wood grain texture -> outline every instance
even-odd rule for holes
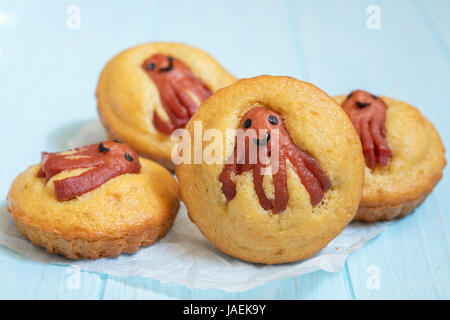
[[[0,250],[0,299],[99,299],[99,295],[102,284],[101,276],[94,274],[80,271],[74,268],[68,267],[63,267],[35,262],[5,247],[1,247]]]
[[[108,59],[125,48],[141,43],[159,40],[184,42],[205,50],[239,78],[265,74],[293,76],[314,83],[331,95],[342,94],[358,88],[410,102],[435,124],[446,146],[450,146],[449,112],[450,90],[450,1],[329,0],[317,1],[296,0],[274,1],[269,0],[225,1],[214,0],[130,1],[0,1],[0,13],[14,17],[15,22],[6,24],[0,19],[0,146],[6,152],[0,158],[0,193],[4,198],[14,177],[29,165],[38,161],[42,150],[55,151],[65,147],[65,141],[85,123],[97,117],[94,94],[99,73]],[[182,286],[139,277],[119,278],[80,272],[79,289],[69,289],[73,270],[63,267],[32,262],[6,248],[0,247],[0,298],[125,299],[310,299],[424,298],[429,299],[450,298],[449,209],[450,184],[447,167],[444,177],[428,200],[410,216],[394,223],[384,233],[350,256],[343,272],[334,274],[321,272],[269,283],[241,293],[230,293],[220,290],[192,290]],[[75,3],[81,10],[81,29],[69,30],[66,25],[68,7]],[[367,7],[376,4],[381,10],[381,30],[367,29]],[[379,290],[370,282],[379,273]]]

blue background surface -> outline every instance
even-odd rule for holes
[[[0,197],[4,199],[14,177],[31,164],[39,162],[41,150],[55,151],[65,147],[65,141],[84,124],[97,118],[94,94],[98,77],[106,61],[123,49],[142,43],[160,40],[186,43],[204,49],[238,77],[248,77],[264,74],[293,76],[313,83],[332,95],[345,94],[354,89],[359,88],[409,102],[417,107],[435,124],[446,146],[450,146],[449,118],[450,90],[450,1],[382,1],[378,0],[304,1],[297,0],[275,1],[264,0],[116,1],[0,1]],[[79,285],[73,285],[73,270],[63,267],[36,263],[0,245],[0,298],[119,299],[232,299],[355,299],[450,298],[450,266],[449,243],[450,221],[449,172],[446,168],[444,178],[422,206],[405,219],[392,223],[386,231],[350,256],[343,271],[339,273],[316,272],[308,275],[272,282],[241,293],[230,293],[219,290],[192,290],[181,286],[138,277],[118,278],[96,273],[81,272]],[[381,29],[371,29],[366,26],[371,15],[366,10],[371,5],[379,6],[381,14]],[[70,29],[67,24],[70,15],[67,11],[72,4],[80,9],[80,29]],[[6,201],[0,200],[1,214],[5,214]]]

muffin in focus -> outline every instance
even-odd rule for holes
[[[254,263],[275,264],[296,261],[310,257],[324,247],[343,230],[355,215],[361,195],[364,171],[364,162],[358,137],[349,119],[336,102],[320,89],[311,84],[289,77],[261,76],[249,79],[243,79],[230,86],[220,90],[202,104],[186,127],[192,138],[200,122],[204,134],[210,132],[216,139],[202,145],[203,162],[196,161],[196,146],[185,140],[180,144],[183,161],[176,169],[182,200],[186,205],[190,218],[200,230],[218,249],[231,256]],[[213,143],[218,143],[215,149]]]

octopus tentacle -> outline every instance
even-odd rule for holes
[[[85,172],[77,176],[70,177],[60,180],[55,180],[54,183],[56,197],[61,201],[68,200],[74,197],[74,195],[81,195],[85,193],[95,189],[103,184],[107,181],[121,174],[120,170],[111,170],[111,168],[104,168],[95,168]]]
[[[42,165],[38,175],[40,177],[45,177],[47,181],[57,174],[64,170],[72,170],[80,168],[95,167],[104,165],[105,161],[103,158],[93,156],[98,150],[98,145],[93,145],[88,147],[72,149],[72,153],[67,154],[51,153],[43,152],[41,161]]]
[[[191,89],[201,100],[202,101],[206,100],[208,98],[212,95],[212,93],[204,84],[199,82],[195,82]]]
[[[323,191],[327,191],[331,186],[331,181],[321,167],[317,160],[309,155],[308,153],[302,150],[297,147],[294,151],[301,153],[301,156],[304,163],[308,169],[315,177],[319,182]]]
[[[313,207],[320,203],[323,199],[324,193],[321,185],[314,175],[308,170],[303,160],[301,153],[297,153],[289,155],[289,158],[302,183],[305,187],[306,191],[310,194],[310,200]]]
[[[354,122],[354,126],[357,133],[360,138],[361,136],[361,121],[362,120],[358,119]]]
[[[171,89],[167,89],[163,94],[164,107],[169,118],[167,121],[162,119],[155,110],[153,113],[153,123],[158,130],[165,134],[169,135],[174,130],[179,127],[184,127],[187,122],[188,122],[189,118],[187,111],[183,108],[175,95],[175,92]]]
[[[283,211],[287,208],[288,199],[289,199],[287,187],[286,163],[287,161],[283,158],[278,165],[278,170],[273,176],[273,182],[275,194],[274,204],[273,209],[273,213],[279,213]]]
[[[192,88],[201,100],[203,100],[207,98],[212,95],[212,93],[208,86],[202,81],[198,78],[194,76],[192,72],[191,73],[190,71],[186,73],[187,78],[191,81]]]
[[[161,95],[163,103],[166,107],[166,111],[174,115],[174,117],[179,118],[183,118],[188,117],[188,112],[178,98],[174,89],[171,85],[165,85],[165,90],[163,90]]]
[[[253,168],[253,180],[255,191],[258,197],[261,207],[266,210],[272,209],[272,207],[273,207],[271,202],[267,197],[264,190],[263,185],[263,180],[264,176],[260,170],[264,170],[264,167],[259,164],[256,164]]]
[[[155,126],[156,127],[163,133],[167,135],[171,134],[175,129],[175,127],[171,122],[163,120],[157,113],[158,112],[154,111],[153,116],[153,122]]]
[[[178,99],[182,104],[186,106],[187,110],[188,110],[189,116],[191,116],[196,112],[197,108],[198,107],[196,102],[192,99],[187,90],[182,87],[179,83],[175,82],[174,81],[173,85],[175,89],[175,93]]]
[[[61,168],[64,168],[64,170],[72,170],[81,168],[94,167],[100,166],[104,164],[104,160],[102,159],[90,157],[73,159],[67,158],[61,155],[56,155],[58,156],[53,156],[49,158],[45,162],[41,169],[43,173],[45,169],[46,174],[45,176],[47,181],[52,177],[57,174],[61,172]]]
[[[365,120],[362,120],[361,135],[361,139],[363,151],[365,157],[366,163],[367,166],[372,169],[374,168],[376,164],[376,160],[375,149],[371,134],[369,130],[369,122]]]
[[[231,173],[236,172],[236,162],[232,162],[234,163],[227,163],[224,168],[219,178],[219,180],[222,184],[222,191],[228,201],[231,201],[236,195],[236,186],[234,182],[231,177]]]
[[[383,166],[387,165],[391,156],[391,151],[386,142],[384,138],[385,132],[384,123],[380,119],[376,118],[371,121],[370,126],[371,134],[377,148],[377,155],[379,159],[380,165]]]

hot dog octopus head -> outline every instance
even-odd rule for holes
[[[143,62],[142,67],[155,84],[159,92],[162,105],[166,112],[168,117],[168,121],[163,120],[155,111],[153,115],[153,122],[156,128],[161,132],[168,135],[178,128],[184,128],[191,117],[196,111],[199,104],[213,94],[206,84],[192,73],[190,69],[181,61],[170,56],[159,54],[155,54]]]
[[[141,167],[137,153],[132,148],[125,144],[115,141],[105,141],[98,144],[94,144],[76,149],[58,153],[42,153],[41,169],[38,173],[38,177],[43,177],[47,181],[57,174],[65,170],[72,170],[82,168],[90,169],[78,175],[58,180],[54,180],[54,187],[56,196],[59,201],[69,200],[88,192],[100,186],[109,180],[117,176],[128,173],[139,173]]]
[[[252,142],[258,146],[267,148],[270,150],[271,146],[269,143],[271,136],[272,130],[285,130],[285,128],[281,118],[278,114],[268,109],[259,107],[252,109],[245,114],[242,118],[240,122],[240,128],[243,128],[245,130],[254,130],[258,133],[258,137],[253,139]]]
[[[360,138],[362,145],[366,164],[371,170],[375,167],[377,163],[382,167],[389,164],[392,153],[386,141],[386,131],[385,126],[387,105],[382,99],[365,91],[359,90],[355,90],[347,96],[346,100],[343,102],[342,107],[349,117],[353,124]]]
[[[291,138],[285,126],[281,115],[264,107],[255,107],[244,114],[240,121],[239,128],[246,132],[254,130],[254,135],[250,136],[246,134],[244,139],[240,139],[236,136],[234,151],[224,168],[219,178],[222,183],[222,191],[228,202],[236,196],[236,186],[231,174],[239,175],[246,171],[252,170],[254,187],[261,206],[266,210],[271,210],[275,214],[286,210],[289,196],[287,186],[286,160],[290,161],[310,197],[311,204],[315,206],[321,202],[324,196],[324,192],[330,188],[330,180],[316,159],[296,145]],[[275,193],[275,198],[273,202],[267,198],[263,186],[264,169],[270,165]],[[261,154],[265,154],[270,157],[270,162],[263,163]],[[260,153],[255,157],[254,152]]]

